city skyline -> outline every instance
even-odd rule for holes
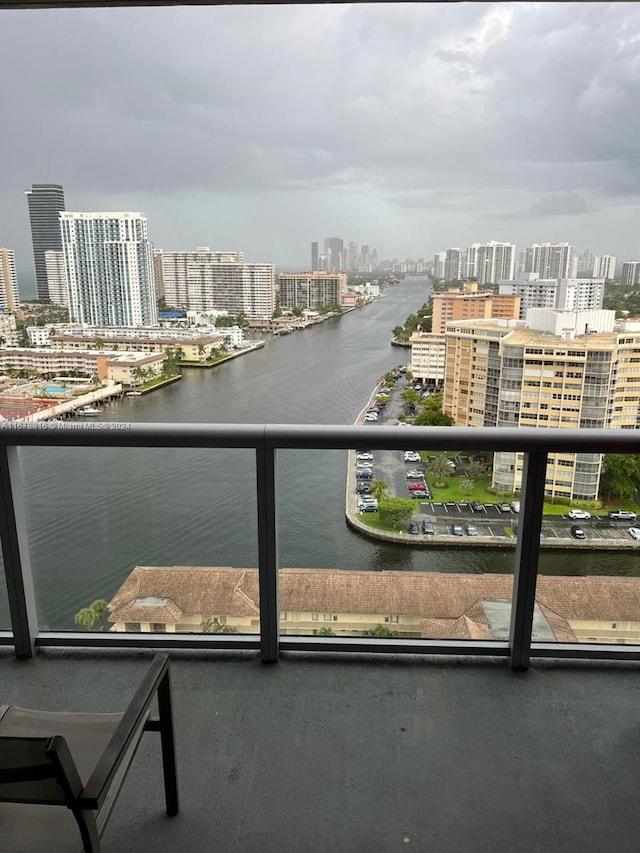
[[[204,244],[226,251],[241,248],[250,261],[273,261],[280,266],[308,267],[310,241],[332,234],[376,246],[381,258],[431,258],[438,247],[505,239],[519,246],[560,241],[625,260],[637,260],[640,171],[636,145],[640,80],[634,70],[640,14],[636,4],[530,4],[373,5],[36,10],[1,12],[6,44],[0,59],[0,73],[13,84],[0,92],[3,115],[15,117],[0,140],[1,162],[10,165],[0,195],[1,243],[15,250],[20,281],[28,288],[32,277],[28,225],[22,193],[33,181],[57,181],[66,187],[69,205],[78,210],[143,210],[153,225],[153,245],[177,250]],[[208,49],[215,32],[217,51]]]

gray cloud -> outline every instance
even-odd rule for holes
[[[145,208],[153,235],[165,245],[190,238],[182,222],[211,233],[207,242],[244,247],[251,254],[286,262],[306,261],[308,241],[332,233],[378,245],[382,252],[423,257],[441,247],[486,238],[476,230],[503,227],[502,235],[487,233],[486,239],[538,240],[541,216],[565,217],[568,240],[629,256],[640,251],[633,219],[640,194],[640,41],[640,10],[636,4],[410,4],[66,10],[0,13],[0,109],[4,118],[0,152],[7,176],[0,198],[0,243],[13,242],[28,252],[28,225],[22,191],[35,181],[63,181],[69,206]],[[610,227],[612,206],[616,211],[616,229]]]

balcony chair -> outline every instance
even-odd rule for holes
[[[147,730],[160,731],[166,807],[167,815],[179,813],[168,655],[156,655],[127,709],[122,713],[89,713],[36,711],[10,706],[0,706],[0,852],[40,853],[99,852],[102,833],[143,734]],[[152,718],[150,707],[157,693],[158,718]]]

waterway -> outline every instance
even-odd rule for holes
[[[254,454],[247,450],[162,450],[63,448],[22,448],[20,456],[30,547],[41,625],[52,630],[72,628],[74,613],[96,598],[110,599],[135,565],[209,565],[249,567],[257,566]],[[410,277],[367,307],[309,329],[270,341],[264,348],[208,371],[185,371],[183,381],[145,397],[126,398],[104,410],[97,420],[131,422],[308,423],[351,424],[366,401],[376,380],[390,368],[409,359],[409,351],[389,345],[391,329],[427,300],[427,280]],[[279,557],[283,567],[337,567],[348,570],[512,572],[514,553],[471,549],[422,549],[369,541],[348,529],[344,517],[346,464],[344,451],[280,451],[278,463]],[[633,553],[542,552],[541,569],[549,574],[640,574],[640,559]],[[0,590],[0,628],[9,626],[4,588]]]

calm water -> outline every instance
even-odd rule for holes
[[[41,624],[51,629],[73,627],[73,614],[92,600],[111,597],[135,564],[257,566],[254,459],[251,450],[169,450],[24,448],[21,453],[29,535]],[[386,298],[340,319],[271,342],[263,349],[209,371],[186,371],[181,382],[143,398],[128,398],[104,411],[101,420],[151,422],[352,423],[368,397],[374,383],[386,370],[408,359],[408,351],[389,346],[390,330],[426,300],[426,280],[414,278],[386,291]],[[339,567],[350,570],[512,571],[513,553],[457,549],[424,550],[375,544],[349,531],[344,521],[345,455],[342,451],[279,452],[279,543],[281,564],[286,567]],[[640,574],[635,554],[543,552],[542,570],[555,574]],[[3,589],[0,598],[0,626],[9,626]]]

